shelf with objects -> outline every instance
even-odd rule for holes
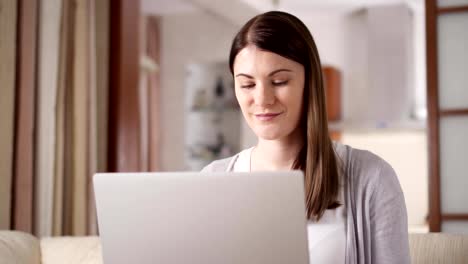
[[[196,171],[201,169],[212,161],[232,156],[240,150],[241,138],[241,123],[242,115],[235,97],[233,79],[226,62],[212,62],[210,63],[192,63],[187,66],[186,91],[186,98],[185,104],[186,108],[185,137],[185,165],[187,170],[192,170]]]

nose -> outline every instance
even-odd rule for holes
[[[260,84],[259,86],[258,84],[254,92],[254,101],[256,105],[261,106],[266,106],[273,105],[275,101],[275,97],[274,90],[273,88],[266,85]]]

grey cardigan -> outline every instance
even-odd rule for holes
[[[407,214],[404,197],[397,177],[391,166],[381,158],[368,151],[355,149],[349,146],[334,142],[334,148],[338,158],[341,162],[344,175],[344,195],[347,221],[346,232],[346,264],[357,263],[396,263],[401,264],[410,263],[407,218]],[[230,158],[214,161],[201,171],[209,172],[232,171],[234,163],[238,159],[238,154]]]

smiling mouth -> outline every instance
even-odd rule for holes
[[[255,114],[255,116],[258,120],[263,121],[268,121],[272,120],[281,114],[283,113],[267,113],[265,114]]]

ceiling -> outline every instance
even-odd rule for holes
[[[148,14],[163,15],[167,14],[184,13],[193,12],[198,10],[198,8],[192,4],[189,0],[141,0],[141,9],[143,13]]]
[[[327,13],[342,13],[369,6],[405,3],[411,6],[415,7],[424,5],[424,0],[202,0],[141,0],[142,12],[147,13],[160,15],[192,12],[203,9],[212,9],[212,6],[218,6],[226,5],[231,7],[236,6],[245,9],[246,6],[257,12],[263,12],[274,9],[288,12],[299,15],[306,15],[312,13],[322,12]],[[245,10],[230,10],[230,12],[237,13],[245,12]]]
[[[240,0],[255,7],[262,11],[271,9],[276,7],[282,9],[293,9],[294,11],[298,11],[302,8],[309,9],[318,7],[327,8],[357,7],[360,7],[376,5],[384,5],[402,3],[425,2],[422,0]]]
[[[317,13],[317,12],[338,13],[346,12],[365,7],[381,5],[401,4],[402,3],[412,6],[424,4],[424,0],[239,0],[255,8],[261,12],[263,12],[274,9],[286,11],[295,14],[301,14],[305,15],[312,12]]]

